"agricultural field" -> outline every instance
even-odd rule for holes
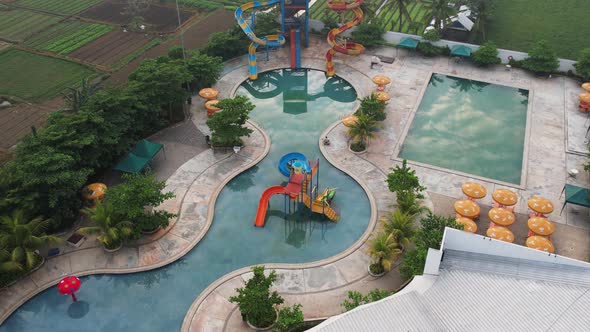
[[[80,16],[86,18],[110,23],[120,25],[128,25],[133,20],[134,16],[126,10],[126,3],[104,2],[81,13]],[[163,32],[171,32],[175,31],[178,25],[178,19],[176,9],[172,7],[157,5],[150,5],[148,9],[141,14],[148,31]],[[180,14],[181,23],[184,23],[193,16],[197,12],[181,9]]]
[[[1,38],[15,42],[21,42],[29,36],[38,31],[46,29],[50,26],[59,22],[63,17],[39,13],[31,11],[18,9],[20,10],[6,10],[0,11],[0,38]]]
[[[329,0],[319,0],[314,3],[310,9],[310,19],[322,20],[326,15],[337,15],[337,13],[329,9],[327,5]],[[366,0],[365,3],[375,10],[379,7],[384,0]]]
[[[240,5],[247,2],[251,2],[253,0],[178,0],[178,3],[183,6],[205,11],[210,12],[221,8],[225,8],[230,10],[234,10],[236,8]],[[173,0],[169,0],[167,1],[173,3]]]
[[[26,40],[24,44],[29,47],[37,49],[44,50],[59,54],[68,54],[106,34],[113,29],[111,26],[99,24],[92,24],[77,20],[69,20],[60,23],[34,35]]]
[[[78,49],[68,56],[92,63],[105,66],[118,66],[120,61],[124,61],[127,56],[132,55],[137,52],[143,53],[147,47],[153,46],[154,38],[143,34],[130,32],[117,31],[113,31]]]
[[[88,68],[72,62],[9,48],[0,52],[0,71],[3,77],[0,81],[0,95],[5,95],[14,96],[31,101],[38,101],[58,95],[69,86],[77,86],[82,78],[93,76],[94,72]]]
[[[495,42],[498,47],[508,49],[528,52],[537,40],[545,39],[555,49],[559,57],[577,60],[579,51],[590,46],[590,39],[588,35],[588,27],[590,8],[590,1],[584,0],[521,0],[517,1],[505,0],[495,0],[495,7],[492,19],[488,22],[486,30],[486,39]]]
[[[70,15],[76,14],[103,1],[101,0],[17,0],[14,4],[21,6],[34,9],[56,13]]]

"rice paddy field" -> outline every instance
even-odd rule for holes
[[[113,28],[107,25],[88,23],[76,20],[71,20],[62,22],[40,32],[29,38],[25,41],[25,45],[32,48],[48,51],[59,54],[68,54],[93,41],[111,31]]]
[[[32,101],[37,101],[53,97],[59,94],[69,86],[77,86],[83,78],[93,76],[94,72],[88,68],[72,62],[9,48],[0,52],[0,72],[3,78],[0,81],[0,95],[9,95]]]
[[[0,38],[15,42],[20,42],[38,31],[44,30],[60,21],[63,17],[51,15],[25,10],[14,9],[16,10],[6,10],[0,11]]]
[[[25,7],[54,13],[65,14],[76,14],[103,1],[101,0],[17,0],[14,4]]]

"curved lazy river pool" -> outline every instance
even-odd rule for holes
[[[245,81],[235,93],[248,96],[256,106],[250,117],[265,128],[272,142],[269,154],[259,164],[230,181],[221,192],[216,202],[213,224],[201,242],[181,259],[160,269],[127,275],[96,275],[82,278],[82,288],[77,294],[79,302],[73,304],[69,297],[61,295],[52,287],[36,296],[22,306],[0,326],[1,331],[178,331],[189,307],[202,290],[224,274],[245,266],[264,263],[298,263],[315,261],[335,255],[351,246],[366,230],[370,216],[370,205],[365,192],[353,179],[332,166],[322,157],[317,144],[321,132],[340,117],[353,111],[357,94],[350,84],[338,77],[326,79],[323,72],[310,70],[276,70],[261,74],[257,81]],[[283,198],[277,195],[271,199],[265,228],[255,228],[253,224],[260,195],[265,188],[288,180],[276,169],[281,155],[294,151],[303,153],[310,159],[320,158],[319,188],[336,187],[337,193],[334,202],[342,217],[339,223],[333,223],[317,215],[310,215],[303,206],[301,214],[285,213]]]

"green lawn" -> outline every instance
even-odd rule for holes
[[[45,29],[63,19],[62,17],[38,13],[27,10],[10,10],[6,11],[0,11],[0,37],[9,40],[19,42],[23,40],[35,32]]]
[[[76,14],[103,1],[101,0],[20,0],[16,1],[17,6],[18,5],[30,8],[42,10],[55,13],[66,14]]]
[[[58,95],[67,87],[79,84],[80,79],[94,75],[93,71],[85,67],[72,62],[39,55],[14,49],[8,49],[0,52],[0,73],[2,73],[2,78],[0,81],[0,95],[9,95],[32,101],[38,101]]]
[[[31,37],[25,41],[25,45],[33,48],[45,50],[60,54],[67,54],[72,52],[86,44],[96,39],[112,30],[112,26],[97,24],[93,24],[75,20],[70,21],[65,21],[51,27]]]
[[[534,43],[541,39],[547,40],[555,49],[560,57],[571,59],[577,59],[579,50],[590,47],[590,34],[588,28],[590,21],[590,0],[495,0],[496,6],[493,16],[487,27],[487,39],[493,41],[501,48],[528,52]]]

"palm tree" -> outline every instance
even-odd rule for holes
[[[475,31],[481,35],[481,41],[485,41],[486,37],[485,36],[486,22],[492,17],[492,13],[494,8],[494,3],[489,0],[468,0],[467,4],[469,8],[476,17],[475,26]]]
[[[449,18],[455,15],[457,11],[454,6],[449,6],[449,4],[455,5],[454,4],[453,0],[431,0],[427,1],[424,1],[425,7],[427,8],[427,12],[424,17],[427,27],[433,19],[434,21],[434,27],[438,32],[442,32],[444,28],[449,22]]]
[[[74,113],[78,112],[91,96],[95,94],[100,88],[100,83],[90,83],[88,78],[84,78],[81,82],[80,87],[76,88],[72,87],[67,87],[68,91],[64,96],[66,106],[65,111]]]
[[[408,22],[411,22],[412,20],[407,8],[409,5],[410,0],[391,0],[390,5],[392,13],[393,11],[394,13],[397,9],[399,12],[398,27],[397,31],[401,32],[402,27],[404,18],[406,18]],[[392,19],[393,20],[394,19],[394,15],[393,14]],[[392,22],[392,26],[396,25]]]
[[[383,227],[384,232],[388,234],[392,234],[396,242],[401,244],[405,246],[405,247],[409,246],[411,237],[413,236],[415,230],[414,225],[416,215],[412,215],[401,211],[400,209],[396,209],[396,210],[388,215],[385,219],[381,220]]]
[[[391,269],[393,263],[401,253],[401,249],[399,245],[395,240],[395,237],[391,234],[380,232],[375,235],[369,242],[368,254],[377,260],[372,265],[371,263],[372,271],[377,274]]]
[[[94,208],[85,208],[82,212],[92,220],[95,226],[80,228],[79,232],[86,235],[99,234],[97,239],[106,249],[114,249],[119,247],[125,239],[129,237],[133,232],[133,225],[131,222],[118,219],[115,215],[111,204],[99,200]]]
[[[361,142],[368,145],[368,140],[376,135],[373,132],[377,130],[377,123],[370,117],[361,113],[357,118],[357,120],[349,129],[349,134],[351,138],[356,141]]]
[[[396,192],[397,198],[397,205],[398,209],[405,213],[413,216],[417,216],[430,211],[427,207],[421,205],[422,199],[418,198],[416,194],[412,192]]]
[[[29,271],[38,265],[42,258],[36,251],[44,246],[49,244],[62,242],[62,239],[54,236],[44,234],[50,224],[49,220],[39,217],[29,220],[25,217],[23,211],[17,210],[10,216],[4,216],[0,217],[0,271],[6,272],[13,271]]]

